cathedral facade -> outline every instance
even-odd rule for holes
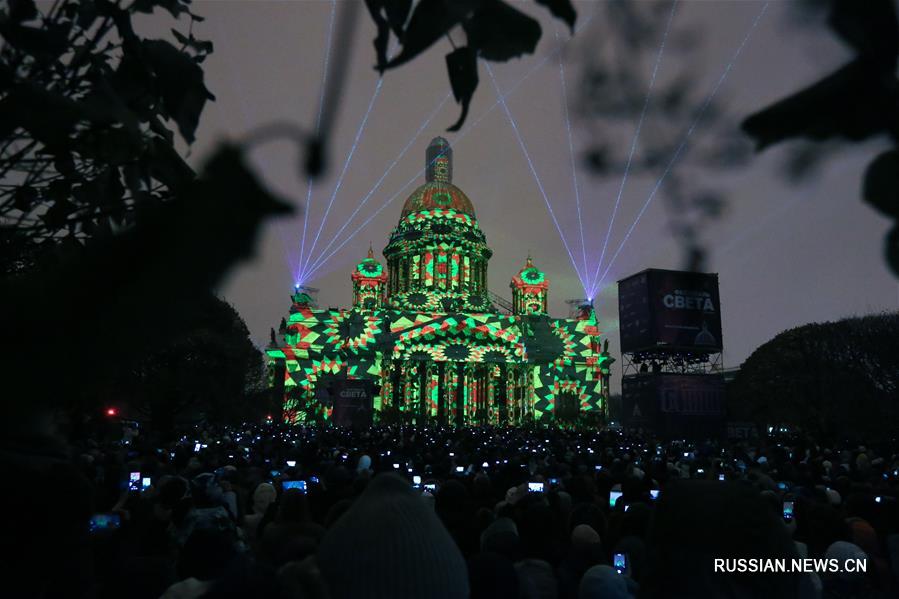
[[[294,291],[289,316],[283,319],[268,348],[270,381],[282,408],[282,420],[292,423],[329,420],[335,407],[335,389],[363,383],[375,421],[438,422],[457,426],[499,424],[601,422],[606,410],[610,359],[607,340],[603,345],[592,305],[580,305],[574,318],[556,319],[547,315],[548,278],[529,258],[511,280],[511,304],[490,293],[488,285],[488,263],[492,254],[468,196],[452,183],[452,150],[444,138],[435,138],[426,150],[426,181],[409,196],[383,253],[387,266],[376,259],[372,251],[352,270],[353,307],[344,309],[316,309],[311,297],[300,288]]]

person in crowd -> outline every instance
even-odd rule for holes
[[[274,504],[277,498],[277,493],[275,488],[271,483],[263,482],[258,484],[253,493],[252,500],[251,513],[246,514],[243,519],[242,528],[243,537],[250,546],[255,547],[258,535],[258,531],[261,521],[269,507]]]
[[[465,561],[452,536],[405,479],[392,473],[384,473],[375,477],[356,501],[334,524],[321,540],[316,556],[319,568],[333,599],[391,599],[399,597],[427,597],[451,599],[467,599],[469,595],[468,575]]]
[[[143,433],[126,444],[100,435],[71,440],[71,468],[80,477],[78,505],[93,505],[94,524],[79,519],[81,537],[64,530],[67,539],[82,538],[86,550],[79,558],[80,583],[71,586],[71,597],[265,597],[298,599],[471,597],[589,599],[707,597],[885,598],[898,595],[899,551],[899,447],[894,442],[856,443],[789,433],[733,442],[669,440],[616,430],[477,427],[459,430],[440,426],[379,425],[361,429],[248,423],[231,427],[198,426],[161,440]],[[714,559],[739,556],[787,560],[865,560],[867,571],[795,572],[751,574],[715,570]],[[49,568],[44,588],[66,588]],[[63,516],[56,516],[40,538],[52,538],[50,527],[62,530]],[[151,481],[149,487],[128,480],[131,472]],[[59,570],[71,579],[73,568]]]

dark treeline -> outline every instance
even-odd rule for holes
[[[744,363],[734,382],[728,389],[728,401],[735,416],[768,423],[789,423],[817,434],[888,438],[895,437],[899,411],[899,314],[890,313],[823,323],[808,324],[783,332],[758,348]]]

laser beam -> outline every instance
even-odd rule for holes
[[[336,0],[331,0],[331,8],[322,76],[320,88],[319,108],[316,123],[316,133],[318,133],[321,125],[324,103],[324,98],[332,41],[333,27],[335,19],[336,9]],[[299,277],[300,273],[300,267],[303,263],[309,211],[311,206],[313,185],[313,180],[310,175],[307,182],[307,192],[306,203],[304,211],[303,228],[299,258],[297,265],[297,271],[294,273],[296,281]]]
[[[678,0],[673,0],[667,21],[659,47],[645,98],[634,134],[623,174],[599,259],[596,264],[596,268],[590,281],[591,288],[588,292],[589,296],[594,296],[597,289],[596,280],[606,252],[609,239],[627,180],[644,121],[651,98],[658,71],[664,54],[665,46],[675,12]]]
[[[310,248],[306,261],[301,268],[299,281],[305,281],[306,269],[308,267],[309,259],[315,248],[328,217],[336,196],[340,188],[357,147],[375,102],[379,94],[383,84],[383,78],[378,78],[378,80],[362,120],[358,128],[352,145],[331,195],[328,204]]]
[[[614,261],[620,253],[640,219],[645,212],[673,166],[676,162],[703,116],[706,110],[727,77],[747,43],[750,37],[768,8],[769,0],[763,6],[750,27],[721,76],[694,119],[686,134],[668,163],[662,175],[658,180],[613,256],[599,281],[597,288],[600,288]]]
[[[321,261],[317,267],[309,270],[305,276],[308,281],[332,257],[344,247],[381,212],[388,206],[407,188],[420,178],[426,167],[417,171],[415,175],[411,178],[395,193],[384,202],[356,228],[333,250]],[[505,99],[517,91],[521,85],[545,64],[549,60],[554,57],[556,52],[561,52],[561,47],[550,52],[540,60],[519,79],[501,98]],[[454,142],[454,146],[459,144],[469,132],[475,129],[480,122],[501,104],[501,99],[497,99],[491,106],[460,133]],[[599,11],[595,9],[577,29],[579,31],[586,27]]]
[[[582,252],[583,270],[585,277],[588,272],[585,241],[578,181],[575,156],[573,145],[573,138],[567,98],[567,90],[562,52],[559,52],[559,70],[563,112],[566,124],[569,151],[576,207],[580,240]],[[555,37],[558,43],[559,37],[558,29],[556,26],[555,33]]]
[[[450,91],[444,97],[437,106],[421,125],[416,132],[378,180],[366,194],[353,212],[346,218],[344,223],[332,237],[331,241],[322,249],[318,257],[312,261],[312,267],[318,266],[319,262],[328,250],[334,244],[341,234],[349,225],[352,220],[365,205],[374,193],[393,169],[399,162],[425,129],[439,112],[452,95]]]
[[[826,180],[819,178],[813,188],[800,195],[793,195],[790,200],[779,204],[768,211],[754,223],[744,228],[736,235],[728,235],[729,242],[722,247],[716,247],[715,252],[718,256],[727,254],[762,229],[768,229],[776,219],[799,203],[806,203],[808,200],[824,194],[821,189]],[[830,174],[829,178],[836,180],[842,178],[852,165],[848,163],[844,163]]]
[[[382,211],[407,188],[420,178],[425,171],[426,167],[421,169],[411,178],[395,193],[389,198],[373,213],[355,229],[330,253],[324,258],[316,268],[310,270],[306,275],[307,280],[341,249],[348,243]],[[507,97],[516,91],[520,85],[547,62],[553,55],[549,54],[542,59],[509,89],[503,97]],[[500,104],[500,100],[496,100],[493,105],[478,117],[470,126],[465,128],[458,136],[453,145],[457,146],[460,141]]]
[[[510,124],[514,132],[520,148],[525,157],[539,190],[570,259],[573,267],[580,280],[585,291],[587,291],[586,281],[578,268],[568,243],[563,233],[556,217],[550,201],[533,163],[517,124],[503,96],[493,73],[492,69],[489,64],[485,62],[485,67],[490,77],[495,91]]]

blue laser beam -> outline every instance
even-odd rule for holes
[[[382,211],[388,206],[406,189],[422,176],[427,168],[422,168],[376,210],[344,239],[339,245],[320,262],[319,266],[309,271],[306,276],[307,280],[317,271],[332,257],[346,245]],[[500,100],[496,100],[494,104],[483,113],[468,127],[461,132],[454,142],[454,146],[458,145],[460,141],[500,104]],[[553,56],[551,54],[546,56],[527,72],[503,97],[507,97],[516,91],[520,85],[547,62]]]
[[[333,25],[334,25],[336,10],[336,0],[331,0],[331,8],[322,76],[320,88],[319,108],[316,123],[316,133],[320,129],[324,103],[324,98],[332,41]],[[299,258],[295,275],[296,280],[300,274],[300,266],[302,265],[305,252],[305,243],[307,231],[308,217],[311,206],[313,186],[313,181],[310,175],[307,184],[307,192],[306,203],[304,211],[303,228]]]
[[[514,132],[520,148],[525,157],[549,213],[571,261],[573,267],[586,292],[587,289],[586,281],[578,268],[565,235],[564,235],[556,217],[551,203],[533,163],[517,124],[503,96],[493,73],[492,69],[489,64],[485,62],[485,67],[490,77],[495,91],[510,124]]]
[[[309,263],[309,259],[314,251],[328,217],[336,196],[338,193],[362,135],[373,107],[383,85],[383,78],[379,78],[362,120],[358,128],[352,145],[331,195],[326,209],[318,228],[305,263],[303,264],[300,276],[300,280],[305,280],[306,270]]]
[[[673,166],[677,161],[709,105],[726,79],[767,9],[770,2],[769,0],[763,6],[750,27],[721,76],[694,119],[686,134],[669,161],[663,173],[656,183],[644,204],[622,240],[599,281],[597,288],[601,286],[612,265],[626,243],[634,229],[650,204]]]
[[[323,248],[317,258],[312,261],[311,267],[317,266],[326,253],[337,240],[341,234],[349,225],[358,213],[365,205],[389,174],[396,166],[410,148],[439,112],[452,95],[451,92],[445,95],[438,105],[420,126],[415,133],[382,175],[362,199],[359,204],[351,214],[345,219],[344,223],[332,237],[330,242]]]
[[[349,242],[382,211],[399,196],[407,188],[414,182],[420,179],[421,175],[433,162],[426,164],[425,168],[421,169],[411,178],[396,192],[389,198],[373,213],[351,233],[345,238],[343,242],[339,245],[316,266],[310,270],[307,279],[311,279],[312,275],[323,267],[328,261],[332,257]],[[439,156],[434,158],[435,161]]]
[[[333,250],[322,260],[316,268],[312,269],[305,275],[307,280],[311,280],[312,276],[338,252],[344,247],[381,212],[385,209],[425,172],[426,167],[417,171],[415,175],[411,178],[395,193],[384,202],[356,228]],[[549,53],[540,60],[519,79],[501,98],[505,99],[517,91],[523,83],[527,80],[553,57],[556,52],[561,52],[561,48]],[[456,138],[454,145],[458,145],[466,136],[468,132],[476,129],[477,125],[502,103],[499,98],[486,110],[460,133]],[[586,27],[599,11],[595,9],[576,30],[579,31]]]
[[[570,116],[568,108],[567,90],[564,67],[564,62],[561,51],[559,54],[559,70],[563,112],[565,118],[574,191],[579,233],[582,252],[583,270],[585,277],[588,272],[588,269],[584,231],[577,173]],[[559,39],[558,27],[555,28],[555,37],[558,43]]]
[[[591,296],[595,295],[597,287],[596,282],[607,248],[613,226],[627,180],[644,121],[651,98],[656,78],[664,53],[666,43],[675,12],[678,0],[673,0],[668,18],[659,47],[645,98],[634,134],[620,185],[609,223],[599,259],[596,264],[596,268],[590,281],[591,286],[589,292]]]
[[[720,256],[728,254],[762,229],[767,230],[776,219],[800,203],[805,203],[809,200],[824,194],[821,189],[824,184],[824,179],[818,179],[813,188],[800,195],[793,195],[791,199],[777,205],[768,211],[754,223],[744,228],[736,235],[728,235],[729,242],[722,247],[717,247],[715,251],[716,255]],[[850,163],[844,163],[828,176],[833,179],[838,180],[854,166]]]

